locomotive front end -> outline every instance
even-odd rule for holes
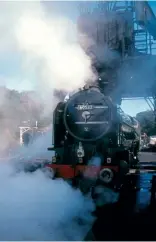
[[[88,189],[98,183],[103,184],[111,185],[120,183],[125,175],[128,173],[130,168],[133,164],[138,151],[138,147],[139,127],[133,119],[123,113],[116,104],[115,105],[109,97],[104,95],[98,87],[91,86],[89,87],[85,87],[69,97],[68,100],[59,103],[54,111],[53,132],[53,143],[54,147],[50,150],[53,150],[55,154],[52,159],[52,164],[49,166],[54,170],[55,178],[60,177],[66,180],[73,180],[75,185],[83,188],[88,186]]]
[[[103,169],[106,168],[108,174],[108,169],[111,168],[116,171],[116,166],[111,164],[111,159],[109,156],[105,157],[103,148],[107,149],[108,143],[104,141],[109,140],[108,133],[112,132],[114,116],[115,114],[114,107],[110,98],[105,96],[98,87],[92,86],[93,87],[84,88],[80,90],[71,96],[63,103],[59,104],[55,111],[54,119],[54,147],[55,155],[53,158],[53,162],[51,167],[56,171],[56,177],[61,177],[65,179],[71,179],[84,176],[88,178],[88,177],[94,180],[101,177],[103,178],[100,180],[108,180],[104,178]],[[56,130],[59,132],[55,132]]]
[[[84,89],[78,92],[71,97],[66,104],[64,112],[64,122],[66,129],[73,138],[78,141],[87,142],[94,142],[102,138],[108,131],[111,127],[112,123],[112,105],[110,100],[102,94],[98,88],[92,87],[93,88]]]

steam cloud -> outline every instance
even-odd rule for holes
[[[56,90],[66,92],[70,92],[84,85],[89,80],[95,80],[95,75],[91,68],[91,61],[80,46],[77,40],[76,22],[74,23],[68,16],[58,15],[51,6],[51,11],[48,11],[45,2],[34,1],[36,2],[0,2],[0,8],[1,15],[0,18],[0,29],[2,34],[0,44],[1,61],[5,61],[7,67],[8,65],[8,74],[10,67],[12,70],[12,63],[10,64],[8,58],[6,62],[6,56],[15,56],[15,66],[19,65],[19,68],[15,67],[20,72],[9,78],[9,74],[0,77],[3,85],[11,86],[16,89],[16,87],[24,90],[27,89],[31,82],[41,101],[44,105],[44,115],[48,115],[55,107],[60,98],[55,96]]]
[[[1,192],[0,201],[0,240],[82,240],[90,228],[94,220],[90,212],[94,210],[94,206],[89,197],[83,197],[79,190],[74,190],[66,183],[62,180],[50,180],[43,172],[39,170],[33,173],[16,172],[16,169],[19,164],[19,159],[15,162],[11,161],[0,164],[0,194]],[[31,148],[28,148],[20,152],[21,157],[28,158],[31,160],[35,160],[35,158],[49,158],[47,152],[46,154],[44,148],[49,146],[50,136],[49,133],[35,142]],[[42,151],[41,149],[42,143],[44,145]],[[25,155],[29,152],[29,157]],[[32,151],[35,149],[36,153]],[[38,153],[37,150],[41,150]]]
[[[71,20],[64,17],[63,16],[59,17],[52,13],[49,17],[40,3],[36,3],[35,8],[32,8],[24,12],[17,21],[17,24],[15,30],[15,37],[20,52],[27,57],[27,67],[33,66],[35,68],[37,63],[37,87],[44,87],[48,90],[49,88],[53,90],[56,89],[60,90],[71,91],[80,87],[85,84],[88,79],[93,79],[94,77],[91,68],[91,62],[80,46],[76,40],[76,36],[74,36],[76,26]]]
[[[44,111],[41,117],[48,116],[53,110],[60,99],[59,95],[56,95],[56,91],[70,92],[84,85],[86,81],[96,78],[91,69],[91,61],[80,46],[77,41],[76,23],[73,23],[71,19],[67,18],[66,16],[58,15],[52,7],[50,12],[48,11],[44,2],[34,1],[36,2],[0,2],[0,9],[1,14],[0,19],[0,29],[2,34],[0,42],[0,61],[4,62],[8,68],[7,72],[8,74],[0,76],[1,84],[14,87],[15,89],[20,87],[24,90],[29,86],[28,82],[32,82],[37,94],[36,99],[41,101],[44,105]],[[14,111],[10,114],[12,121],[10,125],[10,119],[7,126],[9,126],[13,124],[12,131],[23,117],[19,118],[14,110],[18,105],[14,104],[12,110]],[[5,57],[10,55],[15,57],[15,69],[19,70],[19,73],[15,73],[13,77],[9,77],[9,70],[12,69],[12,64],[9,63],[9,58]],[[4,92],[4,96],[0,102],[0,107],[4,109],[6,114],[8,111],[4,104],[8,98]],[[8,146],[8,139],[14,140],[14,137],[8,138],[4,137],[3,142],[2,141],[4,148]],[[20,66],[17,69],[16,64]]]
[[[5,167],[1,167],[1,176],[0,180],[1,182],[0,189],[1,193],[0,204],[0,212],[1,216],[0,220],[1,224],[0,231],[0,239],[3,240],[75,240],[81,240],[91,225],[92,218],[91,217],[88,210],[92,210],[92,204],[80,194],[80,192],[72,190],[69,185],[68,185],[62,181],[51,181],[39,171],[34,174],[27,174],[21,173],[17,175],[12,175],[11,170],[5,164]],[[80,219],[85,224],[79,225]]]
[[[51,132],[47,136],[43,137],[30,147],[15,151],[16,158],[13,160],[2,162],[0,164],[0,240],[82,240],[89,229],[94,219],[91,214],[94,208],[92,201],[88,198],[83,196],[79,191],[74,190],[66,183],[61,180],[55,181],[50,180],[43,172],[39,171],[32,173],[17,172],[16,168],[22,157],[26,160],[34,160],[48,154],[48,159],[51,154],[47,152],[47,148],[51,143],[50,137]],[[75,33],[75,25],[67,18],[58,16],[53,12],[49,15],[43,5],[43,3],[35,2],[1,2],[0,28],[3,35],[1,39],[0,53],[4,56],[9,53],[18,55],[21,61],[22,67],[22,79],[28,79],[28,73],[32,74],[31,80],[33,80],[38,96],[42,98],[47,108],[47,112],[52,110],[58,100],[54,97],[53,93],[56,89],[70,92],[85,84],[86,81],[95,77],[91,69],[91,61],[76,42]],[[16,84],[19,85],[21,80],[18,83],[16,79]],[[6,78],[5,83],[10,80]]]
[[[10,162],[0,162],[0,169],[0,240],[82,240],[85,235],[88,231],[94,219],[91,214],[94,208],[92,201],[88,198],[83,196],[79,191],[74,190],[66,183],[61,180],[55,181],[50,180],[43,172],[39,171],[32,173],[17,172],[16,169],[19,164],[22,156],[25,160],[34,160],[37,158],[48,158],[52,155],[45,150],[51,144],[50,133],[40,139],[30,147],[17,150],[15,156],[18,155],[15,160],[10,159]],[[4,56],[8,53],[17,54],[22,64],[22,75],[23,79],[28,79],[28,73],[32,74],[31,80],[33,80],[38,95],[44,100],[48,112],[52,110],[58,100],[54,97],[53,93],[56,89],[68,92],[72,91],[84,85],[87,80],[93,81],[95,78],[91,68],[91,61],[84,52],[76,41],[75,26],[68,18],[58,16],[53,12],[49,15],[42,3],[37,2],[1,2],[0,28],[3,35],[1,39],[0,53]],[[7,78],[5,82],[7,85]]]

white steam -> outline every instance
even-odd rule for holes
[[[100,185],[96,187],[95,192],[96,196],[95,203],[97,207],[101,207],[107,204],[109,204],[116,203],[119,199],[119,193],[114,191],[111,189],[107,187]]]
[[[59,17],[52,12],[50,16],[48,16],[45,10],[42,6],[42,4],[37,4],[36,2],[36,6],[23,13],[17,21],[15,31],[15,36],[19,50],[27,59],[27,68],[32,66],[36,68],[37,74],[37,86],[49,88],[53,90],[56,89],[60,90],[71,91],[80,87],[85,84],[85,82],[93,78],[94,78],[91,68],[91,62],[76,40],[76,30],[75,32],[76,25],[71,20],[64,17],[63,16]]]
[[[66,183],[62,180],[50,180],[43,172],[39,170],[33,173],[16,172],[17,162],[10,161],[12,165],[8,162],[0,163],[0,225],[0,240],[82,240],[90,228],[94,220],[94,218],[90,215],[94,208],[92,201],[87,197],[83,197],[79,190],[74,190]],[[20,152],[21,157],[29,153],[29,158],[35,161],[35,158],[41,157],[45,157],[46,153],[46,149],[49,145],[49,134],[37,140],[37,142],[33,146],[26,149],[21,154]],[[41,149],[42,143],[44,145]],[[40,156],[42,152],[43,156]]]
[[[19,87],[24,90],[27,89],[30,83],[34,86],[37,93],[37,95],[33,98],[41,101],[38,105],[43,104],[44,107],[42,111],[41,117],[47,116],[52,113],[52,112],[59,100],[54,94],[54,90],[62,90],[69,92],[83,86],[87,80],[91,80],[95,78],[91,68],[91,61],[80,46],[77,40],[76,25],[68,16],[58,15],[52,7],[50,11],[45,7],[48,3],[39,1],[29,2],[4,2],[0,2],[0,29],[1,33],[0,46],[0,61],[5,63],[5,68],[7,65],[7,74],[2,74],[1,79],[4,85],[11,86],[15,89]],[[8,105],[12,110],[10,116],[10,109],[7,110],[6,104],[7,94],[0,102],[0,112],[3,112],[2,107],[9,116],[7,125],[2,125],[7,121],[1,119],[1,126],[7,126],[13,137],[9,138],[4,133],[3,144],[4,148],[7,147],[10,139],[14,141],[14,137],[18,126],[22,119],[27,120],[23,113],[18,112],[19,102],[19,99],[16,104],[14,100],[8,101]],[[10,69],[15,69],[14,75],[9,77]],[[13,63],[10,64],[10,59],[14,58]],[[28,86],[25,81],[25,80],[28,80]],[[13,128],[11,126],[13,122]]]
[[[39,171],[32,173],[16,172],[16,166],[23,157],[25,162],[28,160],[35,160],[38,158],[47,158],[52,156],[46,149],[51,143],[50,138],[51,134],[46,135],[31,146],[17,151],[18,157],[13,161],[0,163],[0,240],[82,240],[90,228],[93,221],[91,214],[94,208],[90,199],[82,196],[80,192],[72,189],[69,185],[61,180],[55,181],[49,179],[43,172]],[[30,78],[34,83],[39,97],[43,98],[45,104],[49,111],[52,111],[57,101],[53,94],[54,89],[72,91],[84,85],[87,80],[94,80],[95,77],[91,69],[91,62],[77,42],[75,32],[75,24],[65,17],[59,16],[52,12],[49,14],[43,6],[45,4],[37,2],[0,2],[0,27],[1,33],[0,48],[1,58],[11,53],[13,56],[17,55],[20,60],[19,69],[22,69],[21,74],[21,79],[26,80]],[[17,115],[16,108],[13,108],[11,119],[12,121]],[[21,83],[20,78],[18,83],[16,79],[17,86]],[[12,80],[16,80],[15,76]]]
[[[83,197],[80,192],[72,190],[71,187],[62,181],[53,181],[46,177],[39,171],[32,174],[28,174],[20,173],[16,175],[13,175],[10,169],[5,164],[5,168],[1,163],[0,180],[0,189],[1,193],[0,202],[0,224],[1,222],[0,231],[0,240],[69,240],[67,239],[76,240],[83,239],[93,220],[89,212],[92,210],[93,206],[91,202]],[[85,224],[79,225],[79,220],[81,220]]]

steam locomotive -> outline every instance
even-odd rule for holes
[[[120,108],[112,102],[111,98],[103,94],[99,87],[95,86],[89,86],[81,89],[63,102],[58,103],[54,111],[53,118],[53,147],[47,150],[53,150],[52,164],[50,166],[55,172],[55,178],[60,177],[68,180],[77,181],[83,179],[86,177],[95,178],[106,184],[113,183],[117,177],[122,176],[128,173],[130,168],[137,164],[138,160],[138,155],[140,140],[140,127],[138,121],[123,112]]]

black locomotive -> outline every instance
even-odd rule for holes
[[[111,182],[117,175],[126,174],[132,166],[138,162],[138,155],[140,140],[140,127],[138,122],[133,118],[125,114],[117,105],[113,104],[111,98],[104,95],[98,87],[94,86],[85,87],[74,94],[67,100],[58,104],[54,112],[53,121],[53,148],[48,148],[48,150],[53,150],[54,154],[52,160],[52,165],[50,165],[55,171],[56,177],[61,177],[67,179],[72,179],[76,177],[81,177],[87,172],[90,177],[95,176],[100,178],[103,182],[107,183]]]

